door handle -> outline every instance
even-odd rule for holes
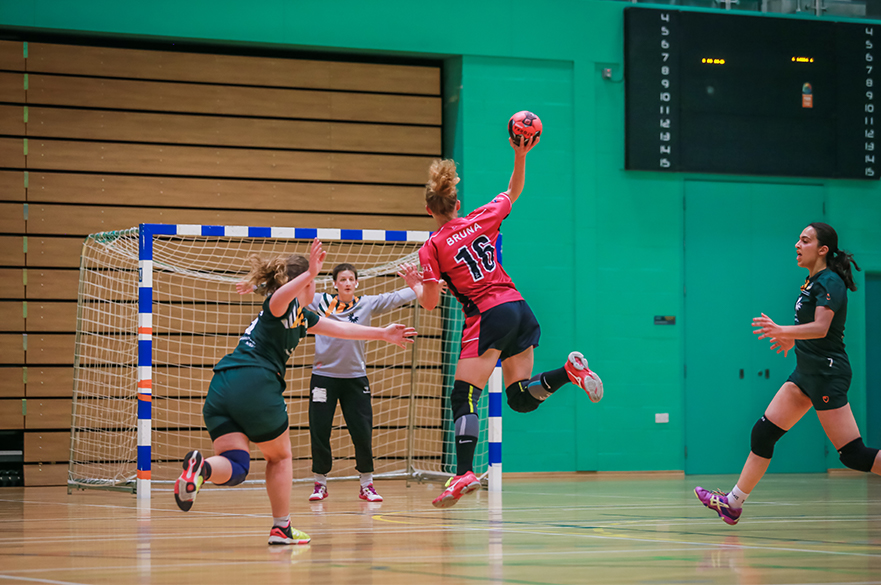
[[[739,372],[739,377],[740,379],[744,379],[744,369],[741,368]]]

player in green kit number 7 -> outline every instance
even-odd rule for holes
[[[182,511],[189,511],[204,481],[232,487],[243,482],[249,472],[251,442],[255,443],[266,460],[266,486],[274,521],[268,544],[306,544],[311,540],[308,535],[291,527],[289,509],[292,474],[292,457],[287,408],[284,398],[286,363],[308,329],[317,334],[344,339],[382,340],[404,347],[416,334],[415,329],[396,324],[383,328],[363,326],[323,319],[304,308],[312,301],[315,291],[314,278],[320,273],[326,253],[317,238],[312,243],[309,260],[299,255],[266,260],[255,255],[250,258],[252,268],[245,280],[237,285],[237,289],[261,291],[266,297],[260,313],[245,331],[234,351],[222,358],[215,368],[203,409],[205,423],[212,440],[215,455],[205,458],[197,451],[188,452],[183,463],[183,472],[174,485],[175,501]]]
[[[795,326],[779,326],[764,314],[752,321],[759,339],[770,338],[771,348],[785,354],[795,347],[797,359],[797,368],[776,394],[764,414],[754,426],[751,437],[751,450],[737,483],[730,493],[712,492],[700,487],[695,487],[695,494],[704,505],[713,510],[729,525],[735,525],[741,517],[743,503],[766,472],[776,443],[813,406],[824,430],[838,452],[841,462],[849,468],[881,475],[881,456],[878,449],[865,446],[847,399],[852,374],[843,339],[847,310],[847,290],[856,291],[850,264],[859,270],[850,253],[838,249],[838,235],[829,224],[814,222],[804,229],[796,244],[798,265],[810,271],[795,305]]]

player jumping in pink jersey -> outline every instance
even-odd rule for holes
[[[465,217],[458,217],[460,206],[456,186],[459,181],[453,160],[440,160],[432,163],[425,196],[427,212],[437,220],[438,228],[419,251],[421,275],[412,266],[403,268],[410,278],[422,277],[424,288],[420,303],[427,310],[433,310],[439,302],[442,279],[462,305],[465,321],[460,353],[450,399],[456,435],[457,472],[441,495],[432,502],[435,507],[444,508],[454,505],[462,495],[479,489],[480,485],[472,466],[479,428],[476,404],[497,362],[501,358],[503,377],[506,383],[507,403],[517,412],[531,412],[569,380],[583,389],[594,403],[602,398],[603,386],[599,377],[588,368],[587,360],[577,350],[570,353],[564,367],[532,376],[533,348],[539,345],[540,328],[536,318],[508,275],[496,261],[495,246],[501,224],[524,188],[526,155],[540,140],[536,138],[517,145],[510,141],[515,153],[514,169],[507,190]]]

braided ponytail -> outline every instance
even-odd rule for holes
[[[827,267],[840,276],[849,290],[856,291],[857,287],[854,281],[851,265],[858,271],[862,271],[854,259],[852,254],[838,248],[838,237],[837,233],[830,225],[820,222],[810,223],[810,227],[814,228],[820,246],[827,246],[829,250],[826,257],[826,263]]]
[[[832,259],[827,258],[827,266],[841,277],[848,289],[852,291],[856,291],[857,287],[854,281],[851,267],[851,263],[857,271],[861,270],[855,261],[852,254],[846,251],[840,250],[836,250],[830,253]]]

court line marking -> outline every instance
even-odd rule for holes
[[[465,521],[471,523],[434,524],[416,520],[410,522],[387,519],[381,515],[374,515],[372,519],[390,524],[411,527],[406,530],[390,526],[385,530],[375,527],[359,527],[337,528],[329,532],[310,530],[313,535],[332,534],[344,535],[400,533],[416,534],[433,531],[439,528],[446,530],[463,530],[511,533],[543,533],[536,530],[529,530],[518,526],[531,524],[526,522],[487,521]],[[62,537],[49,538],[37,536],[0,538],[0,544],[8,545],[25,544],[35,542],[44,543],[87,542],[106,542],[108,537],[87,537],[70,535]],[[148,534],[139,533],[139,527],[132,527],[131,533],[124,535],[114,534],[113,541],[153,541],[158,542],[181,539],[205,538],[201,535],[191,536],[176,534],[163,535],[154,533]],[[628,520],[603,523],[595,523],[582,527],[572,526],[572,530],[603,530],[626,524],[635,524],[641,520]],[[264,533],[263,529],[257,530],[239,530],[228,532],[212,532],[212,538],[232,538],[259,535]],[[657,524],[691,526],[718,526],[716,519],[697,519],[693,522],[682,522],[676,523],[660,521]],[[791,519],[783,517],[777,519],[752,522],[750,524],[783,524],[799,522],[815,522],[815,519]],[[855,517],[830,517],[822,523],[853,522]],[[555,526],[550,523],[533,524],[537,530],[546,530]],[[677,542],[664,539],[647,539],[651,542]],[[836,542],[827,542],[828,545],[843,545]],[[563,533],[547,532],[552,535],[569,534]],[[857,520],[866,520],[861,515]],[[617,537],[609,534],[610,538]]]
[[[126,516],[106,518],[112,520],[137,520],[147,522],[171,520],[182,514],[177,508],[149,508],[150,514],[145,514],[146,510],[139,510],[133,505],[91,504],[72,502],[50,502],[0,499],[0,502],[21,503],[31,505],[44,505],[51,504],[69,507],[82,507],[105,508],[130,512]],[[803,523],[810,522],[824,522],[830,519],[855,520],[878,520],[881,515],[846,516],[841,515],[803,517],[769,516],[762,518],[750,518],[750,524],[785,522]],[[548,507],[557,511],[586,511],[601,509],[606,512],[633,510],[654,509],[654,506],[583,506],[581,507]],[[209,510],[192,510],[187,514],[216,517],[239,518],[265,518],[265,512],[245,513],[237,513]],[[487,513],[492,513],[494,509],[461,508],[454,511],[449,509],[446,514],[454,513],[463,520],[469,520],[461,517],[467,515],[478,515],[478,520],[484,519]],[[669,520],[654,517],[647,519],[636,519],[632,521],[671,525],[686,525],[692,522],[681,522],[689,517],[673,518]],[[396,510],[380,516],[398,514],[429,516],[439,513],[434,509],[424,510]],[[321,515],[336,517],[350,516],[355,517],[370,514],[369,510],[361,511],[332,512],[322,510]],[[526,508],[499,508],[500,512],[520,512],[532,510],[545,514],[547,509],[528,507]],[[65,522],[82,520],[87,521],[98,520],[93,517],[76,518],[60,517],[58,518],[46,518],[42,520]],[[292,519],[307,519],[316,517],[315,511],[292,512]],[[22,523],[29,520],[22,518],[0,519],[0,524]],[[681,509],[694,510],[695,506],[683,505],[665,507],[669,510]],[[782,506],[788,504],[776,504]]]
[[[43,583],[55,585],[88,585],[83,583],[78,583],[67,581],[63,581],[53,580],[34,578],[15,576],[11,576],[0,574],[0,579],[5,579],[21,581],[26,581],[39,583]]]
[[[411,559],[402,558],[398,555],[391,557],[361,557],[317,559],[311,562],[318,564],[361,564],[369,562],[374,565],[381,563],[392,566],[401,565],[426,564],[426,561],[442,562],[460,559],[489,558],[488,563],[496,562],[502,558],[528,557],[532,556],[545,557],[550,556],[624,554],[633,553],[632,548],[623,550],[569,551],[533,551],[513,552],[489,555],[473,554],[446,554],[427,557],[423,556]],[[63,585],[87,585],[80,583],[47,580],[9,575],[9,573],[24,573],[68,571],[72,572],[93,571],[99,574],[104,571],[133,570],[132,564],[118,566],[33,569],[6,571],[7,575],[0,575],[0,578],[24,580]],[[228,562],[216,561],[207,561],[202,563],[190,563],[151,565],[150,570],[157,570],[189,567],[190,568],[208,566],[217,567],[231,565],[239,566],[246,565],[265,565],[267,561],[232,561]],[[683,547],[648,550],[644,554],[651,554],[671,552],[689,552],[706,551],[705,547]],[[829,583],[824,581],[823,585],[880,585],[881,581],[841,581]],[[818,585],[815,583],[782,583],[779,585]],[[730,549],[733,545],[719,545]]]
[[[7,570],[5,575],[0,574],[0,578],[11,579],[22,579],[24,578],[16,575],[20,573],[59,572],[66,571],[73,572],[94,571],[98,572],[103,571],[109,571],[132,570],[136,572],[140,572],[139,568],[130,564],[125,565],[107,566],[75,567],[61,568],[63,567],[48,568]],[[219,561],[208,561],[196,563],[164,564],[160,565],[150,565],[150,570],[168,569],[175,568],[215,566],[242,565],[265,565],[268,561],[231,561],[227,562]],[[65,583],[56,581],[45,581],[48,583]],[[88,584],[72,583],[69,585],[86,585]],[[138,560],[135,557],[131,560]],[[37,581],[37,579],[29,579]]]
[[[622,549],[618,550],[583,550],[561,551],[529,551],[507,552],[489,554],[473,553],[438,554],[430,556],[424,556],[417,553],[412,557],[401,557],[399,553],[394,556],[380,557],[379,556],[317,559],[311,562],[319,564],[359,564],[364,562],[390,564],[423,564],[427,561],[442,562],[459,559],[463,560],[508,557],[514,558],[535,556],[540,557],[553,556],[622,554],[633,554],[634,549]],[[75,572],[90,571],[116,571],[136,568],[131,563],[123,565],[80,567],[63,567],[7,570],[5,574],[20,573],[58,572],[67,571]],[[151,570],[188,567],[265,564],[265,561],[236,561],[208,560],[203,562],[171,564],[151,565]],[[705,551],[704,547],[677,547],[640,551],[647,555],[653,555],[660,552],[668,553]],[[13,578],[12,575],[4,578]]]
[[[69,507],[82,507],[103,508],[128,511],[137,514],[144,512],[157,513],[168,513],[173,516],[180,515],[178,508],[150,508],[139,511],[136,505],[98,504],[79,502],[66,502],[5,499],[0,498],[0,502],[17,503],[42,506],[53,505]],[[655,505],[641,505],[613,506],[598,504],[599,505],[573,506],[520,507],[501,508],[500,511],[521,512],[533,510],[539,513],[544,513],[549,509],[560,511],[579,511],[602,510],[606,511],[656,509]],[[750,505],[797,506],[816,504],[831,505],[868,504],[875,501],[863,500],[842,500],[833,502],[818,500],[796,503],[751,501]],[[237,513],[209,510],[191,510],[188,515],[202,515],[249,518],[265,518],[265,512],[245,513]],[[475,513],[482,514],[488,512],[487,508],[478,509],[472,508],[460,508],[446,511],[446,513],[462,514]],[[437,514],[434,508],[424,510],[402,510],[390,513],[425,514]],[[335,512],[323,511],[322,514],[337,516],[351,515],[356,516],[364,513],[353,511],[345,512]],[[665,506],[669,510],[681,509],[692,510],[696,506],[684,504]],[[292,517],[314,517],[315,512],[310,510],[292,514]],[[0,517],[0,523],[26,521],[22,518],[4,519]],[[59,518],[59,521],[70,521],[69,517]],[[870,516],[862,516],[859,518],[870,518]],[[93,518],[83,518],[88,521]],[[145,515],[144,520],[150,519]]]
[[[541,531],[518,531],[506,531],[509,533],[540,534],[560,536],[572,536],[602,540],[613,539],[632,542],[659,542],[695,546],[703,548],[711,547],[718,548],[729,548],[749,550],[768,550],[788,552],[807,553],[812,554],[816,553],[840,556],[853,556],[875,558],[881,558],[881,554],[877,554],[807,549],[803,549],[788,547],[780,547],[768,545],[761,546],[757,545],[740,545],[709,543],[704,543],[671,539],[659,539],[639,538],[622,535],[609,534],[605,535],[574,534],[564,533],[553,533]]]
[[[791,548],[766,545],[762,546],[754,545],[725,545],[709,543],[703,543],[665,538],[650,539],[609,533],[604,535],[596,535],[580,533],[554,532],[543,530],[531,530],[513,529],[504,527],[493,529],[506,534],[539,534],[555,536],[572,536],[584,538],[604,540],[615,539],[624,541],[654,543],[659,542],[692,546],[696,546],[704,548],[708,546],[715,547],[725,546],[747,550],[771,550],[787,552],[814,553],[842,556],[854,556],[876,558],[881,558],[881,554]],[[382,521],[405,524],[404,522],[389,521],[378,515],[373,518]],[[454,528],[446,525],[435,525],[434,528]],[[603,528],[586,528],[587,530],[604,531]],[[488,531],[494,528],[487,528]],[[459,526],[455,528],[463,528]]]

